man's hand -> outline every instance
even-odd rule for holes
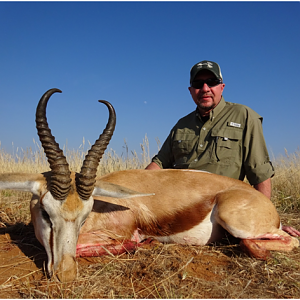
[[[295,237],[300,237],[300,232],[294,228],[290,226],[282,226],[282,230],[286,232],[292,236]]]

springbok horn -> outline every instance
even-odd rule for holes
[[[63,153],[51,132],[48,125],[46,115],[46,107],[49,99],[53,93],[62,91],[54,88],[47,91],[41,98],[38,104],[36,111],[36,126],[38,133],[38,135],[52,171],[51,180],[51,186],[50,191],[53,196],[58,200],[62,200],[66,199],[71,187],[71,182],[69,166]]]
[[[98,139],[88,152],[85,158],[79,175],[77,173],[76,182],[77,191],[82,200],[87,200],[91,196],[94,188],[95,181],[98,166],[101,158],[113,134],[115,128],[116,122],[116,114],[114,109],[112,105],[108,102],[103,100],[99,100],[99,102],[104,103],[108,107],[109,113],[109,119],[105,129]]]

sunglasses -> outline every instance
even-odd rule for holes
[[[196,80],[192,82],[191,86],[194,88],[198,89],[202,89],[204,85],[204,83],[206,83],[208,87],[214,87],[222,83],[222,80],[216,79],[207,79],[205,80]]]

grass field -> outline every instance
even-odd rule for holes
[[[76,281],[62,284],[52,279],[47,278],[44,271],[46,258],[43,248],[35,238],[29,212],[30,193],[12,192],[7,190],[0,193],[0,298],[300,298],[300,250],[296,249],[289,253],[273,252],[271,257],[266,262],[249,258],[241,250],[236,239],[229,236],[220,243],[204,247],[155,244],[150,247],[141,248],[132,254],[124,254],[117,257],[110,256],[95,258],[82,258],[78,260],[79,275]],[[277,173],[272,180],[273,188],[272,200],[278,210],[284,224],[293,226],[299,229],[300,217],[300,153],[287,154],[273,161]],[[18,149],[13,155],[6,153],[0,148],[0,172],[43,172],[49,170],[48,164],[40,147],[36,143],[33,149]],[[105,153],[98,169],[98,174],[102,175],[117,170],[143,168],[150,162],[148,142],[146,137],[141,146],[141,154],[130,151],[126,145],[124,155],[118,156],[112,149]],[[64,149],[72,171],[79,171],[83,157],[86,153],[84,140],[82,146],[77,150]]]

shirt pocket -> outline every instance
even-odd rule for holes
[[[212,129],[211,135],[213,142],[212,159],[221,163],[228,164],[234,163],[239,161],[240,157],[240,148],[241,142],[243,135],[242,129],[232,128],[226,128],[224,129]]]
[[[173,142],[172,147],[172,151],[174,158],[174,167],[180,168],[187,167],[187,163],[192,152],[195,143],[194,139],[195,135],[190,136],[192,137],[185,136],[186,139],[175,139]]]

